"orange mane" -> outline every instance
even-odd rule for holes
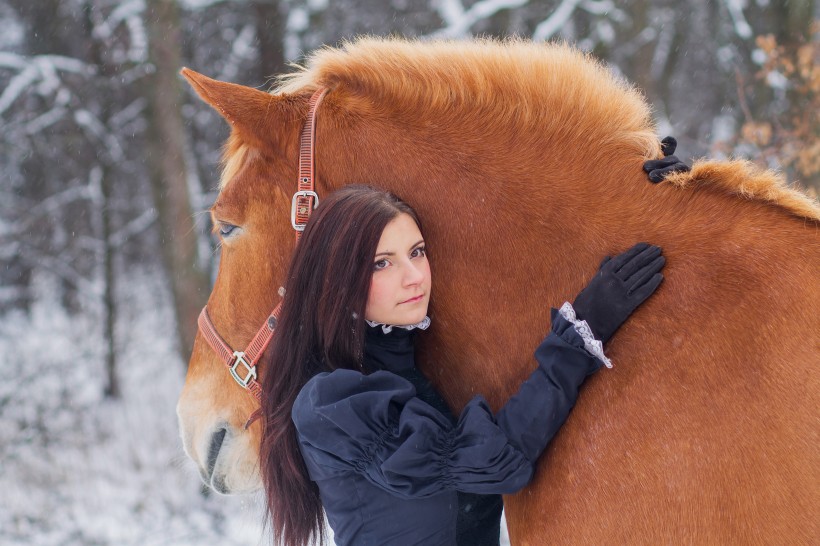
[[[386,112],[412,125],[421,126],[428,123],[445,124],[458,121],[464,110],[479,112],[483,132],[508,131],[511,125],[538,138],[551,137],[575,143],[586,156],[611,157],[615,151],[635,150],[647,159],[658,155],[658,143],[650,108],[640,91],[591,56],[562,43],[534,43],[519,39],[459,41],[412,41],[384,38],[362,38],[342,44],[341,48],[325,48],[314,52],[297,72],[282,76],[275,94],[309,93],[321,86],[342,90],[356,99],[353,108],[358,116]],[[696,162],[692,172],[678,174],[669,180],[680,188],[709,188],[777,205],[801,217],[820,221],[820,205],[802,192],[788,186],[782,176],[743,161],[719,162]],[[223,177],[223,185],[235,171],[231,166],[243,153],[244,147],[231,145],[226,156],[228,166]]]

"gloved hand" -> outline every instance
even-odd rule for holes
[[[654,292],[664,279],[660,272],[666,262],[660,248],[646,243],[639,243],[630,249],[614,258],[606,257],[595,276],[576,298],[572,305],[579,320],[585,320],[590,327],[596,339],[606,343],[634,310]]]
[[[651,182],[656,183],[663,181],[667,175],[676,172],[688,172],[691,168],[674,155],[677,143],[675,138],[668,136],[661,141],[664,158],[659,160],[651,160],[644,163],[643,168],[648,175]]]

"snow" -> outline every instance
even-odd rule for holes
[[[158,271],[133,271],[118,283],[126,289],[120,293],[121,316],[117,326],[119,377],[123,391],[122,401],[104,399],[103,343],[99,307],[94,298],[84,302],[83,313],[70,317],[56,302],[56,283],[41,275],[34,290],[41,296],[28,314],[14,312],[0,321],[0,348],[7,357],[0,365],[4,379],[0,388],[0,545],[63,546],[98,544],[137,545],[249,545],[266,543],[261,526],[263,507],[258,496],[232,497],[200,494],[200,480],[192,464],[183,453],[177,430],[175,404],[184,379],[184,366],[167,332],[174,331],[167,290],[159,281]]]

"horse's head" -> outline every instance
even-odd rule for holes
[[[286,96],[276,96],[251,88],[215,81],[186,69],[183,74],[201,97],[218,111],[233,127],[225,152],[225,164],[219,194],[211,210],[215,231],[220,238],[221,258],[215,285],[207,303],[207,312],[217,333],[232,350],[244,351],[280,299],[278,293],[295,241],[289,218],[292,193],[296,184],[296,163],[299,122],[304,115],[306,101]],[[245,428],[249,416],[259,408],[259,402],[235,381],[226,364],[211,347],[200,332],[195,341],[186,379],[177,409],[185,452],[197,463],[204,482],[221,493],[238,493],[259,488],[258,450],[262,424],[258,421]],[[247,374],[247,369],[241,366],[235,371],[241,378]]]

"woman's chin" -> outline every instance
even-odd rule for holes
[[[425,319],[426,313],[426,308],[423,312],[414,314],[408,317],[405,317],[402,325],[406,326],[418,324],[420,322]]]

